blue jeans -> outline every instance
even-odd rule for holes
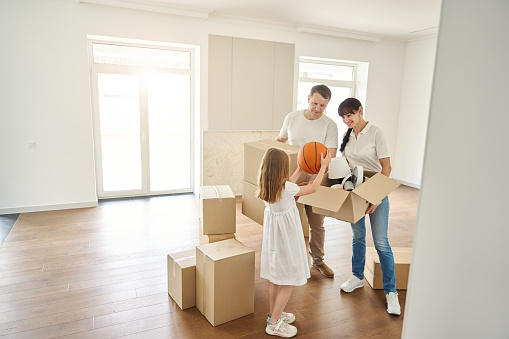
[[[373,239],[380,261],[381,268],[383,276],[383,285],[385,294],[396,291],[395,265],[393,253],[388,240],[388,227],[389,205],[388,197],[385,197],[373,213],[369,215],[371,226]],[[362,280],[364,276],[366,245],[366,237],[365,216],[354,224],[351,225],[353,233],[353,242],[352,271],[353,275]]]

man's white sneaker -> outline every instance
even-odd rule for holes
[[[351,292],[356,289],[359,288],[363,287],[363,281],[358,278],[354,276],[352,276],[346,281],[342,284],[340,288],[345,292]]]
[[[276,324],[270,323],[266,326],[266,330],[265,330],[267,334],[276,336],[285,337],[294,337],[297,333],[297,328],[294,326],[289,324],[281,318],[275,323]]]
[[[398,293],[396,292],[391,292],[388,294],[386,294],[387,306],[387,312],[390,314],[399,315],[401,314],[401,310],[398,298]]]

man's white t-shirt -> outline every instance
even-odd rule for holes
[[[323,144],[328,148],[338,148],[338,129],[335,122],[324,114],[319,118],[315,120],[310,120],[305,117],[304,110],[299,110],[288,114],[285,118],[279,136],[284,139],[288,139],[289,144],[298,146],[300,147],[309,142],[319,142]]]
[[[386,140],[382,130],[368,122],[368,123],[356,138],[354,132],[352,131],[348,142],[345,147],[343,153],[347,159],[351,168],[358,166],[362,166],[366,170],[381,172],[382,168],[379,159],[390,157],[387,147]]]

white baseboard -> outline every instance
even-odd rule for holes
[[[36,206],[32,206],[12,208],[0,209],[0,215],[5,214],[13,214],[22,213],[37,212],[58,210],[71,209],[84,208],[95,207],[99,206],[97,201],[91,201],[89,202],[74,203],[64,204],[48,205]]]
[[[401,180],[392,178],[395,180],[395,181],[403,185],[415,188],[420,189],[420,184],[417,184],[408,182]]]

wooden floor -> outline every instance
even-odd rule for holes
[[[93,208],[21,214],[0,249],[0,337],[15,338],[172,338],[266,338],[264,322],[268,311],[267,282],[259,277],[259,266],[262,237],[262,227],[241,214],[240,202],[237,206],[237,239],[256,250],[255,313],[213,328],[195,307],[182,312],[167,295],[166,254],[192,248],[198,244],[199,200],[193,195],[177,195],[139,200],[129,200],[102,204]],[[351,275],[351,231],[349,225],[334,219],[326,218],[325,260],[335,272],[335,278],[325,278],[313,269],[311,277],[306,285],[294,289],[287,310],[296,314],[296,324],[301,338],[400,338],[402,330],[406,291],[400,291],[402,316],[387,315],[383,291],[373,290],[365,281],[365,287],[348,294],[340,291],[339,286]],[[390,195],[391,207],[389,238],[392,246],[408,247],[412,245],[419,190],[402,186]],[[368,235],[368,245],[372,245],[372,238]]]

